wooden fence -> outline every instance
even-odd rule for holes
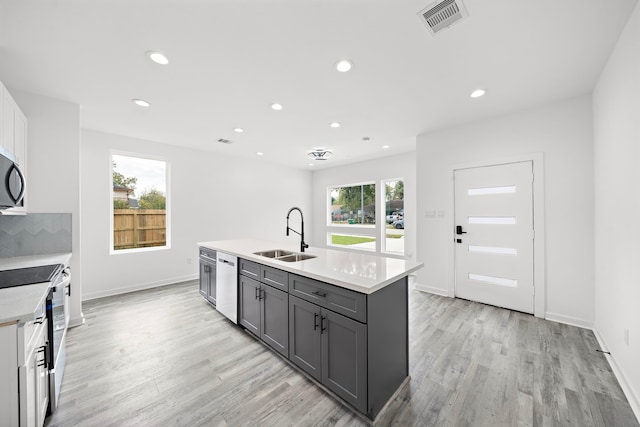
[[[159,246],[166,246],[166,210],[125,209],[114,209],[114,250]]]

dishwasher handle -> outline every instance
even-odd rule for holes
[[[219,258],[218,257],[218,261],[224,263],[224,264],[228,264],[229,266],[234,267],[235,265],[235,263],[231,261],[225,259]]]

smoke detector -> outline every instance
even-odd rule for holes
[[[468,14],[462,0],[438,0],[420,11],[417,14],[432,35],[444,30],[468,16]]]
[[[332,155],[332,152],[328,150],[322,149],[314,149],[314,150],[308,153],[308,157],[314,160],[325,160],[329,159]]]

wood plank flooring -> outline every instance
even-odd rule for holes
[[[232,324],[203,300],[194,281],[84,303],[85,325],[68,331],[67,364],[58,410],[47,421],[46,426],[359,426],[367,423],[314,384],[240,328]],[[535,318],[524,314],[472,302],[409,291],[410,334],[410,382],[377,418],[375,426],[639,426],[614,376],[591,331]]]

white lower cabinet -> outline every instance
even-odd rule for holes
[[[49,400],[49,383],[48,370],[46,365],[47,341],[47,318],[41,318],[36,321],[19,326],[15,323],[0,327],[0,427],[43,427],[47,412]]]
[[[21,427],[43,426],[47,411],[49,399],[49,390],[48,375],[46,363],[47,339],[47,321],[45,318],[42,324],[37,324],[30,341],[25,343],[24,364],[20,365],[18,370],[19,374],[20,422]]]

